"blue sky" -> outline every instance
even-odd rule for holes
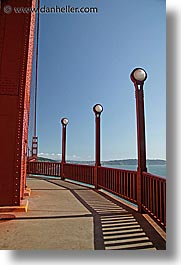
[[[96,103],[100,103],[105,107],[101,117],[101,140],[102,144],[101,153],[102,160],[137,158],[135,97],[134,88],[129,76],[134,67],[142,67],[147,71],[148,77],[145,83],[144,89],[147,154],[147,158],[166,158],[166,32],[166,12],[164,0],[113,0],[71,0],[41,0],[41,6],[45,5],[51,7],[55,5],[63,6],[68,5],[76,7],[97,7],[99,12],[95,14],[40,14],[39,80],[38,86],[37,134],[39,138],[39,154],[57,159],[61,151],[61,127],[59,121],[64,116],[70,120],[67,129],[67,159],[82,160],[94,160],[94,115],[92,108]],[[32,118],[30,124],[30,139],[32,134]],[[32,85],[32,93],[34,81],[33,76]]]

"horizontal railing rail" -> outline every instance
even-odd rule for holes
[[[136,203],[137,201],[137,191],[136,187],[137,179],[137,173],[136,171],[132,171],[119,169],[114,168],[98,167],[98,187],[106,190],[117,195],[130,201]]]
[[[27,174],[33,174],[60,177],[63,179],[68,179],[79,182],[92,185],[97,188],[101,188],[121,197],[133,203],[138,204],[138,176],[137,171],[133,171],[106,167],[76,164],[49,162],[27,162]],[[141,202],[142,210],[147,213],[165,230],[166,226],[166,179],[156,176],[146,172],[143,172],[141,178]]]
[[[159,177],[143,171],[142,176],[142,206],[145,212],[147,212],[154,219],[164,228],[166,228],[166,179],[164,178]]]

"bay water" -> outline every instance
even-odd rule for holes
[[[154,175],[160,176],[166,178],[167,174],[166,165],[147,165],[147,172]],[[104,164],[104,167],[116,168],[120,169],[131,170],[136,171],[137,169],[137,165],[119,165],[121,164],[115,165],[117,164],[113,165],[108,164],[110,165],[108,165]]]

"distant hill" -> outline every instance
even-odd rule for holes
[[[110,165],[137,165],[137,159],[124,159],[122,160],[117,160],[103,161],[102,164],[105,165],[103,164]],[[166,165],[166,161],[165,160],[157,159],[147,159],[147,164],[150,165]]]
[[[55,160],[51,159],[42,157],[38,157],[38,162],[58,162]]]
[[[102,161],[102,165],[137,165],[137,159],[123,159],[119,160],[116,160]],[[156,159],[147,159],[147,165],[166,165],[166,160]],[[77,161],[67,160],[68,163],[79,164],[83,164],[94,165],[95,162],[93,161]],[[38,157],[38,161],[43,162],[61,162],[58,160],[59,161],[55,160],[41,157]]]

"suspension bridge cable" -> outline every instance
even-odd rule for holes
[[[36,126],[37,128],[37,98],[38,82],[38,64],[39,48],[39,39],[40,23],[40,16],[39,12],[37,12],[37,23],[36,27],[37,25],[36,32],[36,56],[35,61],[36,59],[35,74],[35,83],[34,100],[34,137],[36,137],[37,130]],[[38,0],[38,10],[40,9],[40,0]]]

